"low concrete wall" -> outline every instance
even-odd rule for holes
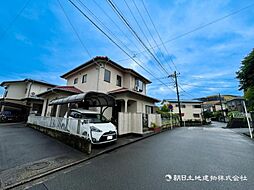
[[[141,134],[143,134],[142,115],[142,113],[132,113],[126,112],[128,113],[120,112],[118,114],[118,135],[122,135],[130,133]]]
[[[132,134],[143,134],[143,124],[142,113],[134,113],[126,112],[128,113],[123,112],[119,112],[118,115],[118,133],[119,135]],[[162,124],[161,115],[159,114],[148,114],[148,127],[151,127],[151,123],[155,123],[157,126],[161,126]]]
[[[148,127],[151,128],[152,123],[156,124],[156,126],[160,126],[158,127],[162,126],[162,122],[161,115],[159,114],[148,114]]]
[[[52,128],[48,128],[33,124],[27,124],[27,126],[37,130],[60,141],[77,149],[85,153],[90,154],[91,152],[91,143],[89,140],[73,134],[57,130],[56,130]]]

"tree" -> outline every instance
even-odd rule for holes
[[[246,96],[244,97],[248,100],[247,104],[249,112],[250,111],[254,111],[254,87],[249,87],[245,92],[244,96]]]
[[[164,112],[169,112],[169,110],[167,106],[167,105],[164,104],[161,108],[161,111]]]
[[[254,48],[251,53],[248,55],[242,60],[240,70],[237,72],[235,73],[237,74],[236,78],[238,78],[240,83],[240,87],[239,90],[242,90],[247,91],[249,87],[254,87]]]
[[[245,98],[248,102],[248,110],[252,111],[253,109],[254,111],[254,48],[249,55],[248,55],[242,60],[240,70],[235,74],[237,75],[236,78],[238,78],[240,83],[239,88],[239,90],[244,90],[244,96]]]

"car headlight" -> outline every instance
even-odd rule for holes
[[[103,132],[101,130],[93,126],[90,127],[91,131],[96,132]]]

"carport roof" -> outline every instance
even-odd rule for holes
[[[88,92],[70,96],[69,97],[53,100],[48,104],[51,105],[58,105],[72,103],[84,103],[86,106],[91,107],[102,107],[106,106],[111,107],[115,106],[115,100],[113,96],[104,93],[98,92],[90,91]]]

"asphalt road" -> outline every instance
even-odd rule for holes
[[[76,157],[84,154],[58,141],[31,128],[25,127],[25,124],[18,123],[14,124],[7,123],[9,124],[0,124],[0,173],[7,170],[40,160],[50,158],[66,155]]]
[[[254,142],[249,139],[230,130],[217,127],[204,128],[198,127],[191,127],[189,128],[179,128],[172,131],[165,132],[124,147],[108,154],[103,155],[80,165],[67,170],[56,173],[41,181],[37,181],[30,189],[37,190],[51,189],[58,190],[78,190],[91,189],[95,190],[100,189],[120,190],[129,189],[177,189],[198,190],[241,189],[250,190],[254,190]],[[172,178],[171,181],[166,181],[165,175],[171,175],[174,179],[174,175],[190,175],[194,178],[197,176],[194,181],[186,181],[184,176],[181,181],[176,181]],[[246,178],[238,178],[239,181],[230,181],[234,175],[241,176],[246,176]],[[199,181],[199,175],[201,178],[212,177],[213,181]],[[212,176],[223,176],[224,180],[217,180]]]

